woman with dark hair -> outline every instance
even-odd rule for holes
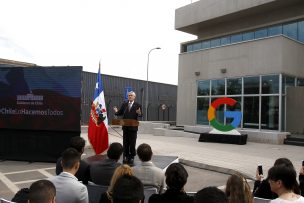
[[[166,203],[170,202],[179,203],[193,203],[193,197],[187,195],[185,191],[184,192],[184,187],[187,182],[188,174],[184,167],[181,164],[177,163],[172,163],[167,169],[165,173],[167,188],[166,192],[162,194],[153,194],[149,199],[149,203]]]
[[[253,203],[253,197],[251,193],[250,187],[243,175],[239,173],[238,173],[231,175],[227,181],[225,193],[228,198],[229,203]]]
[[[290,203],[294,202],[299,203],[304,203],[304,198],[298,194],[294,193],[294,188],[298,186],[298,184],[296,178],[296,171],[291,167],[287,167],[283,165],[278,165],[280,166],[273,166],[268,172],[268,180],[272,191],[276,193],[279,197],[275,199],[270,201],[270,203]]]

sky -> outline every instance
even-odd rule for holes
[[[15,60],[32,63],[42,66],[83,66],[84,71],[97,73],[99,61],[102,74],[145,80],[147,79],[147,64],[149,51],[157,46],[162,49],[153,50],[149,56],[149,81],[171,84],[178,84],[178,55],[180,51],[180,43],[196,39],[196,37],[176,30],[174,28],[175,9],[190,4],[196,0],[76,0],[0,0],[1,6],[0,19],[0,58]]]

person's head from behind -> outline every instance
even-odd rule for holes
[[[268,174],[268,181],[270,185],[272,191],[278,194],[279,193],[289,190],[287,191],[292,191],[297,184],[296,177],[296,172],[293,167],[289,167],[282,165],[277,165],[279,166],[274,166],[269,169]]]
[[[229,200],[229,202],[240,202],[249,203],[253,202],[253,198],[251,192],[250,187],[243,175],[239,173],[238,173],[231,175],[228,179],[226,185],[225,193]]]
[[[107,152],[107,155],[109,159],[112,159],[118,161],[120,158],[123,152],[123,147],[120,143],[116,142],[112,143],[111,143]]]
[[[79,167],[80,159],[80,154],[76,149],[72,148],[68,148],[62,153],[62,157],[61,164],[64,172],[65,171],[69,171],[74,170],[75,172],[76,173]]]
[[[225,193],[216,187],[206,187],[196,193],[194,197],[194,203],[228,203],[227,197],[226,197]]]
[[[33,183],[32,183],[29,189],[29,199],[28,203],[55,203],[56,189],[54,185],[51,181],[47,180],[39,180]]]
[[[125,165],[121,165],[116,168],[113,175],[111,179],[110,185],[108,190],[111,194],[113,190],[113,187],[115,184],[118,178],[122,177],[123,175],[127,175],[131,176],[133,175],[133,171],[131,167],[129,165],[123,164]]]
[[[112,200],[113,203],[141,203],[144,198],[144,188],[142,183],[139,179],[134,176],[126,175],[124,175],[117,179],[117,180],[113,187]]]
[[[188,174],[185,168],[179,163],[174,163],[170,165],[169,165],[165,173],[166,179],[166,183],[169,189],[173,189],[174,190],[179,191],[183,190],[184,186],[187,182]]]
[[[140,144],[137,149],[137,154],[139,158],[142,162],[146,162],[151,160],[153,153],[151,148],[150,145],[149,145],[145,143],[141,144]]]
[[[294,167],[292,163],[289,159],[285,158],[279,158],[275,161],[274,166],[277,166],[282,165],[288,167],[292,167],[293,168]]]
[[[29,195],[29,189],[27,188],[23,188],[19,190],[14,196],[11,201],[13,202],[22,203],[28,203]]]
[[[84,151],[85,143],[85,141],[82,137],[78,136],[74,136],[76,137],[72,137],[70,140],[70,147],[76,149],[81,155]]]

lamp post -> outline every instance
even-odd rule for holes
[[[148,75],[149,77],[149,56],[152,51],[156,49],[162,49],[159,47],[154,47],[156,48],[152,48],[148,53],[147,68],[147,73],[146,88],[146,94],[145,109],[145,121],[149,120],[148,119],[148,91],[149,79]]]

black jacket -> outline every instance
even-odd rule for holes
[[[165,193],[161,194],[154,194],[150,197],[148,202],[151,203],[188,203],[193,203],[193,197],[189,196],[184,192],[176,191],[171,189],[167,189]]]
[[[128,107],[128,101],[123,103],[118,111],[118,112],[115,113],[115,115],[120,116],[122,116],[123,119],[130,119],[139,120],[137,119],[143,115],[138,115],[136,112],[136,110],[140,108],[141,112],[143,111],[142,106],[138,103],[134,101],[134,102],[129,112]],[[123,130],[137,131],[138,130],[138,126],[123,126]]]

